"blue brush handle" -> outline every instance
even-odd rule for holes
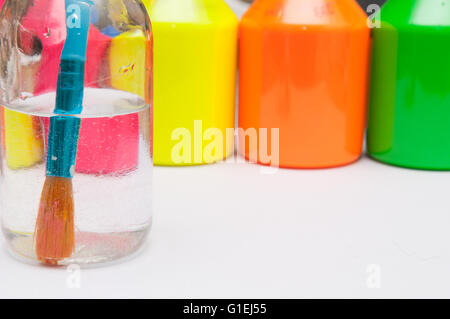
[[[66,0],[65,4],[66,10],[66,18],[67,36],[61,56],[60,67],[57,85],[57,94],[55,114],[80,114],[82,111],[82,104],[84,89],[85,68],[87,44],[90,22],[91,8],[92,2],[88,0]]]
[[[76,156],[77,151],[79,130],[80,130],[81,119],[76,117],[66,116],[55,116],[50,119],[49,141],[48,146],[47,168],[46,175],[59,177],[72,178],[74,173]]]
[[[70,115],[81,114],[83,101],[85,71],[86,53],[90,22],[91,6],[94,4],[89,0],[65,0],[66,16],[67,36],[61,56],[60,67],[57,84],[56,103],[54,113],[63,116],[55,116],[50,119],[50,125],[47,161],[47,176],[51,176],[73,178],[81,119]]]

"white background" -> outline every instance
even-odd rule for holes
[[[356,164],[342,168],[323,170],[280,170],[272,174],[265,174],[260,166],[243,163],[184,168],[155,167],[154,186],[155,223],[146,248],[133,259],[112,266],[81,270],[81,288],[72,290],[67,284],[72,274],[63,268],[57,269],[24,264],[10,257],[3,245],[0,251],[0,297],[93,297],[192,298],[241,297],[245,298],[356,297],[450,297],[450,259],[449,242],[450,208],[448,204],[450,173],[417,171],[392,167],[364,158]]]
[[[416,171],[386,166],[365,157],[355,164],[344,168],[324,170],[282,170],[268,175],[260,166],[242,163],[213,165],[187,168],[170,168],[156,167],[154,171],[154,226],[147,245],[141,253],[129,260],[108,267],[84,269],[80,272],[80,288],[70,288],[74,274],[63,268],[58,269],[24,264],[14,259],[7,253],[4,243],[0,238],[0,297],[79,298],[173,298],[221,298],[382,297],[450,297],[450,207],[449,203],[450,173]],[[238,3],[231,2],[234,9],[242,10]]]

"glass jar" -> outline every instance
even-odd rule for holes
[[[20,257],[53,265],[103,263],[127,256],[142,246],[152,222],[152,82],[152,34],[150,20],[141,0],[5,0],[0,13],[0,68],[1,146],[0,204],[3,232],[10,250]],[[59,199],[54,201],[54,215],[41,216],[42,204],[51,197],[44,190],[55,175],[51,168],[54,162],[63,161],[54,154],[64,154],[72,146],[73,163],[66,176],[59,176],[71,185],[73,196],[73,216],[65,215],[64,236],[57,234],[56,226]],[[63,58],[75,63],[71,49],[85,53],[84,78],[82,72],[68,77],[63,68]],[[82,99],[82,111],[62,112],[60,103],[67,106],[69,100],[57,101],[63,95],[68,84],[73,93]],[[60,119],[67,134],[68,120],[78,124],[71,137],[58,138],[56,119]],[[72,233],[73,246],[67,254],[50,253],[48,246],[59,247],[70,239]],[[87,27],[70,38],[71,25],[83,24],[83,18]],[[70,189],[61,186],[54,189],[69,197]],[[81,50],[83,31],[87,37],[85,52]],[[46,250],[37,249],[39,242],[45,242]],[[55,222],[50,228],[48,220]],[[80,85],[75,89],[77,78]],[[48,223],[43,227],[43,219]]]

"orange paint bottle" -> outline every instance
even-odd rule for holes
[[[354,0],[256,0],[242,19],[240,30],[240,109],[239,114],[240,140],[240,151],[247,158],[257,157],[259,163],[267,164],[265,153],[277,152],[274,141],[270,142],[270,138],[276,138],[273,129],[279,129],[279,166],[293,168],[322,168],[339,166],[355,162],[361,156],[365,126],[370,34],[366,15]],[[258,140],[257,150],[253,150],[249,131],[256,128]],[[268,129],[268,146],[263,144],[261,129]]]

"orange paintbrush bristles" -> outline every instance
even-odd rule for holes
[[[57,265],[60,260],[70,257],[73,253],[75,248],[74,219],[74,207],[72,183],[72,178],[53,177],[47,176],[43,188],[34,236],[37,258],[43,263],[51,265]]]

